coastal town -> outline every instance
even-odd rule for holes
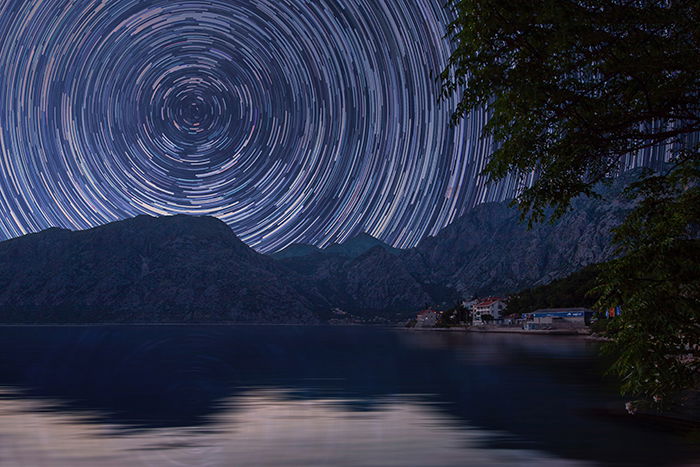
[[[405,327],[420,329],[462,329],[479,332],[506,332],[569,335],[587,335],[591,333],[591,326],[597,321],[610,317],[619,316],[622,310],[618,307],[610,310],[605,313],[597,313],[589,308],[581,307],[542,308],[526,313],[508,313],[508,298],[502,297],[486,297],[478,299],[465,300],[451,310],[443,311],[428,308],[418,312],[415,318],[408,321]]]
[[[488,296],[488,297],[463,300],[449,309],[427,306],[412,317],[403,321],[375,315],[358,315],[336,308],[331,311],[332,317],[327,320],[328,325],[365,325],[396,326],[408,329],[421,330],[510,333],[550,335],[580,335],[606,339],[608,327],[615,317],[620,316],[622,312],[621,307],[614,307],[601,312],[582,306],[532,308],[530,312],[514,311],[511,297]]]

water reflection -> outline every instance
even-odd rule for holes
[[[463,465],[584,465],[533,451],[502,449],[485,449],[481,446],[484,438],[493,435],[479,430],[466,429],[444,414],[437,413],[428,405],[405,398],[388,399],[377,411],[350,411],[337,400],[289,400],[277,391],[259,390],[244,393],[222,405],[231,405],[231,410],[223,410],[214,416],[209,429],[185,428],[160,428],[136,432],[122,432],[118,426],[91,423],[85,417],[46,410],[35,401],[0,401],[0,438],[3,442],[1,462],[5,465],[41,465],[45,464],[69,466],[92,465],[110,466],[139,465]]]
[[[127,461],[150,465],[240,465],[263,464],[312,465],[452,465],[604,463],[659,465],[687,462],[697,454],[683,440],[585,415],[587,409],[619,405],[621,401],[600,377],[600,365],[590,344],[572,339],[395,331],[363,328],[331,328],[190,326],[136,327],[0,327],[0,465],[124,465]]]

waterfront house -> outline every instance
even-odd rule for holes
[[[473,306],[472,317],[473,323],[477,325],[483,324],[487,321],[483,318],[488,315],[495,321],[501,319],[502,313],[506,307],[505,299],[497,297],[489,297],[480,301]]]

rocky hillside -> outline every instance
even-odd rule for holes
[[[506,294],[528,287],[537,286],[568,275],[590,264],[606,261],[612,257],[611,230],[621,222],[632,205],[621,196],[621,189],[635,174],[629,174],[612,185],[599,187],[600,199],[582,197],[575,200],[570,211],[554,223],[536,224],[531,230],[519,220],[519,212],[506,202],[479,205],[434,236],[426,238],[414,249],[396,250],[384,245],[364,252],[361,256],[341,256],[337,250],[352,251],[351,246],[337,245],[324,249],[294,245],[276,255],[282,264],[304,276],[312,283],[321,283],[326,297],[333,303],[341,303],[340,297],[345,293],[345,306],[366,307],[389,307],[390,303],[415,309],[426,303],[447,303],[459,296]],[[360,243],[369,245],[382,243],[364,234]]]
[[[270,255],[276,259],[285,259],[311,256],[315,254],[320,254],[327,257],[334,256],[339,256],[352,259],[356,258],[376,247],[378,247],[392,254],[399,254],[401,250],[394,248],[378,239],[366,233],[362,233],[342,243],[333,243],[322,249],[312,245],[296,243],[292,244],[281,250]]]
[[[155,218],[142,216],[83,231],[53,229],[0,243],[0,322],[141,322],[214,321],[297,323],[316,323],[313,299],[296,290],[273,259],[255,252],[240,241],[225,223],[210,217],[180,216]]]
[[[367,234],[363,233],[342,243],[334,243],[323,249],[303,244],[293,244],[271,256],[277,259],[279,265],[290,271],[290,275],[300,289],[311,291],[313,296],[322,296],[325,303],[320,303],[321,317],[328,317],[329,310],[338,309],[358,315],[381,315],[391,318],[408,316],[427,304],[450,303],[457,299],[456,291],[442,288],[426,287],[410,269],[403,257],[404,251],[394,248]]]
[[[426,238],[415,248],[405,252],[402,257],[423,282],[443,284],[459,290],[464,296],[511,293],[524,288],[548,283],[554,279],[564,277],[590,264],[609,260],[614,253],[610,242],[612,229],[620,223],[632,205],[623,201],[616,190],[608,190],[604,200],[581,198],[574,201],[571,211],[554,223],[547,222],[535,225],[530,229],[519,221],[519,212],[505,203],[494,203],[477,206],[433,237]]]
[[[450,305],[461,296],[513,293],[524,288],[543,284],[612,257],[611,229],[620,222],[630,207],[615,185],[602,190],[603,200],[582,198],[575,201],[570,212],[553,224],[539,224],[530,230],[518,220],[518,212],[506,203],[483,204],[473,209],[435,236],[424,239],[415,249],[397,250],[366,234],[323,249],[307,245],[293,245],[271,257],[259,254],[242,243],[225,223],[210,217],[175,216],[156,218],[142,216],[83,231],[53,229],[0,243],[0,322],[149,322],[210,321],[288,323],[314,323],[330,317],[334,308],[357,314],[395,318],[408,315],[426,305]]]
[[[433,293],[430,288],[426,288],[412,272],[401,256],[393,253],[379,246],[375,247],[356,257],[348,257],[322,251],[309,255],[283,258],[277,261],[280,265],[290,271],[290,277],[295,277],[299,288],[314,291],[314,295],[321,295],[330,306],[321,312],[335,308],[361,315],[409,315],[419,308],[445,299],[442,295]],[[456,294],[449,295],[451,301],[456,299]]]

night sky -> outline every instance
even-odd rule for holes
[[[435,233],[475,203],[512,196],[512,182],[487,186],[479,175],[491,144],[479,137],[485,114],[476,112],[454,129],[448,123],[456,101],[438,102],[439,86],[434,77],[443,67],[452,47],[443,36],[449,18],[440,1],[423,0],[75,1],[53,0],[5,0],[0,9],[0,239],[56,226],[81,229],[140,214],[159,215],[181,213],[216,216],[229,224],[242,240],[260,251],[275,251],[294,241],[324,245],[365,231],[398,247],[412,247],[424,236]]]

